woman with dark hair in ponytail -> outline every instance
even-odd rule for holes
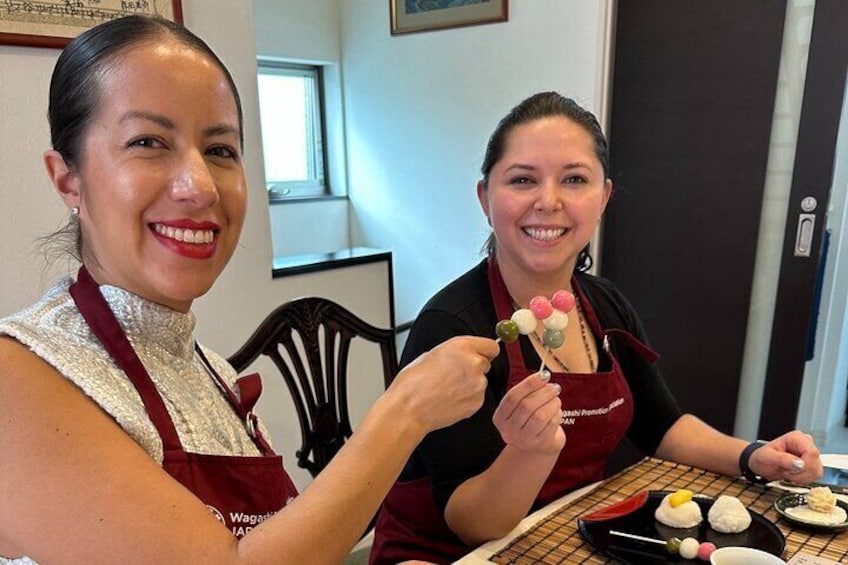
[[[252,409],[260,390],[248,376],[241,379],[223,358],[195,342],[192,302],[209,290],[235,251],[245,215],[246,197],[241,103],[232,77],[208,46],[183,27],[160,18],[129,16],[93,27],[71,42],[58,59],[51,82],[49,113],[53,147],[43,155],[48,175],[71,214],[66,232],[82,265],[76,278],[60,280],[34,305],[0,322],[0,564],[65,563],[295,564],[341,562],[359,538],[414,447],[429,432],[471,415],[481,404],[489,361],[499,350],[492,339],[465,336],[440,346],[400,373],[367,414],[350,440],[303,493],[298,494]],[[418,388],[425,375],[437,384],[431,388]]]
[[[546,348],[542,321],[515,342],[501,344],[504,352],[493,361],[483,408],[467,420],[429,434],[415,452],[381,508],[370,562],[381,565],[415,558],[440,563],[453,561],[480,543],[507,535],[527,513],[575,489],[601,479],[611,454],[624,437],[645,453],[727,474],[808,482],[823,473],[817,450],[810,436],[796,431],[761,446],[724,435],[692,415],[682,413],[663,380],[636,312],[611,282],[589,274],[589,244],[611,195],[607,142],[594,115],[556,92],[543,92],[525,99],[502,119],[489,140],[477,188],[478,199],[492,229],[484,261],[437,293],[425,306],[410,331],[400,365],[408,364],[417,354],[457,335],[495,336],[497,321],[509,319],[516,309],[527,309],[535,296],[549,297],[563,288],[575,296],[561,344]]]

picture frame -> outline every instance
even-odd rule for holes
[[[158,15],[182,24],[182,9],[180,0],[74,0],[2,0],[0,4],[0,44],[37,47],[62,48],[72,39],[87,29],[105,21],[133,14]]]
[[[389,0],[390,6],[390,16],[391,34],[396,35],[428,31],[508,21],[508,0]]]

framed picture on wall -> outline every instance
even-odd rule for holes
[[[65,46],[70,40],[89,28],[106,21],[133,14],[157,15],[182,24],[182,12],[180,0],[102,0],[93,1],[77,0],[0,0],[0,44],[60,48]]]
[[[394,35],[506,21],[508,17],[508,0],[389,0],[391,16],[391,34]]]

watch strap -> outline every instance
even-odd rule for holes
[[[754,473],[751,469],[749,464],[750,458],[754,451],[766,445],[766,443],[758,440],[747,445],[742,451],[740,455],[738,464],[744,478],[750,482],[760,484],[764,484],[770,482],[763,477]]]

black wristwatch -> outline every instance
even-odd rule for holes
[[[743,450],[740,455],[738,464],[744,478],[750,482],[758,484],[764,484],[769,482],[769,480],[754,473],[749,466],[749,461],[753,452],[766,444],[766,442],[760,441],[755,441],[746,446]]]

